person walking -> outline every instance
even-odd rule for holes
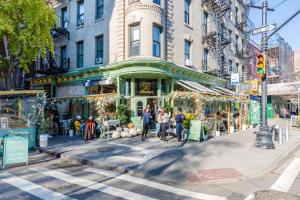
[[[147,134],[149,129],[150,123],[150,108],[147,107],[143,113],[142,112],[141,120],[143,120],[143,125],[142,136],[141,140],[143,141],[147,138]]]
[[[92,136],[93,138],[95,135],[95,121],[94,121],[92,116],[90,116],[88,120],[86,121],[85,134],[84,139],[87,143],[87,140],[90,140]]]
[[[169,115],[164,111],[166,110],[162,109],[159,116],[161,123],[162,121],[161,126],[161,134],[160,139],[164,141],[168,141],[166,140],[166,136],[169,124]]]
[[[175,117],[176,125],[176,133],[179,146],[180,144],[181,146],[182,138],[183,122],[185,118],[183,114],[182,113],[182,109],[180,108],[178,108],[177,113]]]

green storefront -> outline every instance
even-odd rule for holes
[[[85,97],[93,97],[99,95],[104,96],[109,94],[115,96],[117,100],[115,104],[127,104],[132,116],[138,116],[148,104],[155,108],[163,107],[166,100],[169,100],[173,91],[183,89],[176,83],[179,81],[187,81],[203,85],[208,88],[215,86],[226,87],[227,81],[214,76],[198,72],[189,68],[177,66],[173,63],[160,60],[128,60],[105,66],[98,66],[87,68],[73,70],[67,73],[43,77],[32,80],[32,87],[47,90],[52,95],[50,97],[65,100],[69,98],[72,105],[68,105],[69,112],[76,111],[68,118],[73,118],[79,113],[86,117],[91,114],[93,105],[85,101],[75,103],[71,100],[81,99]],[[76,86],[79,93],[72,92],[72,87]],[[60,88],[67,88],[62,92]]]

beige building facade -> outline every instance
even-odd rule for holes
[[[92,0],[80,1],[74,0],[68,1],[64,0],[54,6],[59,19],[58,26],[63,26],[62,21],[66,21],[66,27],[64,27],[69,33],[69,38],[62,35],[55,39],[55,51],[57,55],[62,55],[62,50],[66,52],[66,57],[70,59],[69,65],[71,70],[78,68],[76,54],[77,49],[76,44],[83,40],[83,66],[79,67],[89,67],[97,65],[104,65],[118,62],[130,59],[160,59],[175,63],[181,66],[189,67],[201,72],[208,72],[220,70],[213,51],[210,47],[205,45],[204,35],[209,33],[218,31],[216,23],[206,7],[201,0],[162,0],[158,1],[148,0]],[[224,48],[224,69],[226,73],[239,72],[242,77],[243,71],[243,64],[237,54],[242,51],[246,41],[244,34],[238,27],[242,22],[245,9],[245,2],[238,0],[224,1],[229,7],[229,9],[222,18],[222,24],[221,37],[226,38],[230,41]],[[159,27],[160,31],[159,41],[160,49],[159,56],[153,56],[153,26]],[[97,59],[96,51],[96,39],[99,35],[103,37],[103,54],[100,59]],[[139,47],[139,51],[138,55],[131,55],[130,50],[131,39],[136,39]],[[136,38],[130,36],[132,26],[137,26],[137,30],[133,33]],[[97,11],[98,5],[101,5],[101,11]],[[77,16],[82,12],[82,19]],[[101,12],[100,16],[97,17],[97,12]],[[65,50],[60,47],[67,47]],[[79,19],[81,24],[78,24]]]

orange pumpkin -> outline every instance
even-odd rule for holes
[[[134,127],[134,124],[133,123],[129,123],[128,126],[129,130],[130,129]]]

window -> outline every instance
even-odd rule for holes
[[[207,34],[208,30],[208,13],[207,12],[203,12],[203,20],[204,28],[203,26],[204,30],[204,33]]]
[[[238,24],[238,14],[239,10],[237,6],[235,9],[235,15],[236,13],[235,20],[235,24]]]
[[[96,0],[96,20],[99,19],[101,19],[103,17],[104,11],[104,0]]]
[[[103,35],[99,36],[97,36],[96,39],[96,58],[95,63],[98,64],[102,64],[103,62]]]
[[[184,21],[186,24],[190,24],[190,4],[191,0],[184,0]]]
[[[67,55],[67,48],[66,46],[62,46],[61,49],[61,54],[60,63],[60,67],[62,67],[64,69],[68,69],[69,67],[69,65]]]
[[[203,55],[203,70],[207,70],[208,68],[208,52],[209,54],[208,49],[204,48]]]
[[[157,26],[154,25],[153,28],[153,56],[158,57],[162,56],[161,55],[161,28]]]
[[[185,45],[183,46],[185,46],[184,50],[185,56],[185,61],[189,59],[190,59],[190,52],[191,42],[187,40],[185,40]]]
[[[140,55],[140,28],[139,24],[137,25],[130,26],[130,56],[136,56]]]
[[[239,63],[236,63],[236,67],[235,72],[236,74],[239,70]]]
[[[153,0],[153,3],[160,5],[160,3],[161,5],[160,0]]]
[[[236,45],[235,43],[236,52],[240,51],[239,50],[239,46],[238,44],[239,42],[239,37],[240,36],[236,35]]]
[[[230,74],[233,70],[233,64],[232,60],[229,60],[229,72]]]
[[[67,7],[63,8],[62,7],[61,14],[61,27],[65,29],[67,29],[68,24],[67,11]]]
[[[77,68],[79,68],[83,67],[83,55],[84,57],[83,52],[84,48],[83,45],[83,41],[79,41],[78,43],[77,41]]]
[[[77,26],[83,25],[84,23],[84,1],[82,0],[80,1],[78,1],[77,4]]]

